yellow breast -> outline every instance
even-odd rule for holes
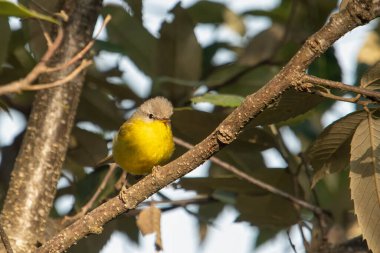
[[[153,167],[153,166],[162,164],[170,158],[174,150],[173,138],[170,125],[162,121],[157,120],[147,121],[137,118],[132,118],[123,124],[114,140],[113,147],[113,155],[115,162],[129,173],[139,175],[150,173]]]

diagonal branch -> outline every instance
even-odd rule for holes
[[[307,40],[303,46],[289,62],[275,77],[259,90],[245,99],[241,105],[237,108],[207,137],[193,148],[175,160],[162,167],[155,168],[153,172],[128,189],[123,189],[118,197],[114,197],[62,231],[38,249],[39,253],[64,251],[80,239],[90,233],[101,233],[104,224],[118,215],[134,208],[141,202],[162,188],[193,170],[200,165],[225,146],[235,140],[242,129],[250,120],[259,114],[285,90],[299,83],[305,71],[314,60],[323,53],[338,39],[351,30],[370,21],[376,17],[373,12],[374,7],[371,0],[354,0],[349,2],[347,8],[343,11],[333,15],[327,24]]]
[[[276,195],[284,198],[301,207],[308,209],[321,217],[325,212],[320,208],[309,203],[301,199],[297,198],[290,194],[262,181],[255,178],[240,170],[234,166],[223,161],[216,157],[211,157],[210,160],[224,169],[249,182],[250,183],[259,187],[267,191]],[[174,138],[175,143],[188,149],[194,148],[194,146],[178,138]]]

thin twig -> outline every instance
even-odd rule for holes
[[[345,84],[341,82],[338,82],[325,79],[316,77],[311,75],[304,75],[302,79],[303,84],[304,83],[313,83],[311,84],[319,85],[331,88],[340,89],[340,90],[353,92],[367,97],[369,98],[373,98],[377,101],[379,101],[380,99],[380,92],[375,91],[364,88],[354,86]]]
[[[109,15],[107,15],[99,30],[96,34],[94,38],[80,51],[72,58],[67,62],[61,65],[55,67],[51,67],[47,68],[46,72],[52,72],[66,68],[84,57],[84,56],[93,46],[95,42],[95,41],[100,34],[101,32],[104,28],[110,21],[111,20],[111,16]]]
[[[291,237],[290,236],[290,232],[288,228],[286,231],[286,232],[288,239],[290,245],[294,253],[297,253],[297,251],[295,246],[293,242],[292,241]]]
[[[303,230],[303,224],[306,224],[303,222],[299,222],[298,224],[298,228],[300,232],[302,239],[305,250],[307,253],[309,250],[310,246],[307,240]]]
[[[29,91],[46,89],[55,87],[60,86],[66,83],[67,83],[73,79],[83,70],[92,64],[92,61],[90,60],[83,60],[80,65],[76,68],[69,74],[64,78],[50,83],[42,84],[28,85],[22,89],[25,90],[29,90]]]
[[[351,98],[347,98],[340,96],[339,96],[329,93],[321,91],[314,91],[312,92],[320,96],[331,99],[339,101],[348,102],[363,105],[361,106],[366,106],[371,103],[373,103],[373,101],[364,101],[357,99],[359,98],[357,97],[361,95],[358,95],[355,97]]]
[[[312,184],[312,176],[309,169],[311,166],[307,158],[304,153],[301,152],[299,155],[299,156],[301,159],[301,165],[303,165],[308,182],[311,187]],[[320,203],[317,192],[315,187],[314,186],[311,190],[312,194],[313,197],[316,204],[316,205],[320,206]]]
[[[285,143],[281,134],[281,133],[278,128],[275,124],[272,124],[268,126],[270,131],[275,139],[279,148],[280,153],[284,160],[287,162],[289,167],[290,167],[290,173],[294,174],[292,175],[297,175],[297,165],[298,163],[294,157],[294,156],[290,151]]]
[[[85,215],[93,206],[95,202],[106,186],[109,180],[117,167],[118,166],[114,163],[110,164],[110,165],[107,173],[99,186],[96,191],[91,198],[81,209],[78,213],[73,216],[67,217],[69,216],[64,217],[62,220],[62,224],[69,224]]]
[[[176,200],[166,199],[168,200],[152,201],[146,201],[141,204],[142,205],[149,205],[153,204],[156,205],[165,204],[169,204],[175,206],[183,207],[188,205],[191,204],[209,203],[209,202],[213,199],[206,195],[199,195],[189,199]]]
[[[226,170],[251,183],[265,190],[274,194],[282,197],[300,206],[310,210],[316,214],[322,216],[326,214],[321,208],[311,204],[305,201],[295,197],[271,185],[261,181],[245,173],[234,166],[223,161],[215,157],[211,157],[210,160],[214,163],[218,165]],[[175,143],[188,149],[192,149],[194,146],[188,143],[181,139],[174,137]]]
[[[3,228],[2,224],[0,224],[0,236],[7,253],[13,253],[13,249],[12,248],[8,237],[4,229]]]
[[[51,88],[59,86],[64,84],[70,81],[74,78],[83,70],[93,63],[88,60],[83,60],[80,65],[64,78],[50,83],[43,84],[39,84],[31,85],[42,73],[48,73],[64,69],[79,61],[93,46],[97,37],[112,18],[108,15],[105,19],[100,29],[96,35],[86,46],[67,62],[57,66],[53,67],[48,67],[46,64],[51,58],[57,50],[61,44],[63,39],[63,31],[62,26],[58,28],[57,36],[53,42],[47,32],[43,31],[43,34],[47,42],[48,46],[47,50],[40,60],[32,70],[27,74],[25,78],[0,86],[0,95],[15,92],[19,92],[25,90],[39,90]]]

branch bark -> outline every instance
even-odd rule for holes
[[[237,138],[238,134],[247,123],[261,112],[283,92],[293,85],[302,84],[302,77],[305,71],[312,62],[329,48],[335,41],[354,28],[364,24],[375,18],[375,4],[369,0],[363,1],[355,0],[350,2],[345,10],[332,16],[328,23],[319,31],[309,38],[303,46],[282,70],[262,88],[245,99],[241,106],[236,109],[203,141],[177,159],[162,167],[155,168],[153,172],[134,185],[127,189],[123,189],[118,197],[114,197],[65,229],[38,249],[39,253],[64,251],[80,239],[90,233],[101,233],[103,224],[120,214],[131,209],[151,195],[172,182],[188,173],[200,165],[214,154]]]
[[[47,219],[52,205],[60,172],[65,156],[79,98],[84,77],[84,72],[69,81],[67,85],[37,92],[23,142],[13,170],[10,185],[1,215],[1,221],[15,252],[34,252],[38,241],[42,241]],[[67,0],[60,4],[71,19],[64,25],[64,37],[60,47],[49,64],[56,66],[67,62],[90,41],[101,2],[100,0],[85,0],[81,1]],[[41,82],[47,83],[64,78],[77,67],[74,65],[53,73],[49,73],[39,78]]]
[[[312,83],[312,84],[324,86],[330,88],[339,89],[343,91],[347,91],[362,95],[377,100],[375,101],[380,101],[380,92],[360,87],[349,85],[339,82],[328,80],[309,75],[305,75],[302,79],[304,83]]]

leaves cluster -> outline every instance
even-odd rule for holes
[[[331,11],[336,7],[336,1],[324,0],[315,2],[283,0],[275,9],[265,11],[254,9],[239,13],[234,12],[224,4],[210,1],[199,1],[185,8],[178,3],[166,14],[172,18],[162,22],[157,35],[151,33],[144,24],[141,1],[126,0],[124,5],[108,5],[103,8],[102,15],[112,14],[112,20],[107,27],[107,38],[96,42],[93,54],[101,59],[88,71],[64,168],[62,173],[69,183],[58,189],[57,198],[69,195],[74,197],[75,202],[68,214],[75,214],[91,197],[105,174],[105,167],[94,170],[90,168],[106,155],[111,137],[125,119],[144,100],[134,91],[140,87],[134,80],[126,78],[118,63],[106,69],[102,55],[116,55],[121,59],[128,58],[151,82],[150,96],[162,95],[171,100],[176,108],[172,121],[173,132],[178,137],[195,144],[211,133],[222,119],[248,95],[259,89],[278,72],[304,42],[306,38],[324,24]],[[249,125],[236,141],[220,152],[217,156],[252,176],[270,184],[283,191],[310,202],[315,201],[312,192],[316,193],[322,207],[331,211],[336,219],[335,223],[345,228],[349,228],[351,220],[346,218],[352,207],[347,186],[349,178],[344,174],[333,175],[316,185],[318,181],[330,174],[351,167],[351,193],[360,225],[370,246],[376,249],[376,244],[371,238],[377,238],[378,224],[369,224],[371,219],[380,219],[378,179],[378,119],[376,108],[356,111],[338,120],[322,131],[321,118],[334,103],[315,94],[288,89]],[[248,183],[212,164],[208,170],[207,176],[200,178],[184,178],[179,181],[178,187],[209,196],[212,201],[201,205],[195,213],[201,233],[216,218],[226,205],[232,206],[240,213],[236,221],[245,221],[259,228],[259,235],[255,247],[294,224],[307,221],[314,222],[312,215],[284,199]],[[31,44],[34,35],[28,25],[32,21],[24,20],[21,29],[11,29],[6,18],[0,18],[0,83],[6,83],[23,77],[38,62],[38,53],[44,49]],[[74,252],[97,252],[105,245],[114,229],[121,231],[134,241],[138,240],[138,229],[130,219],[121,218],[107,225],[104,232],[97,238],[89,237],[70,250]],[[308,73],[331,80],[340,81],[341,71],[333,47],[309,67]],[[20,145],[18,136],[9,146],[1,146],[0,178],[3,188],[0,196],[4,196],[9,179],[10,171]],[[215,39],[205,46],[198,43],[195,28],[211,26],[217,31],[223,27],[230,29],[238,38],[238,43]],[[0,98],[0,107],[7,111],[16,110],[28,117],[33,99],[30,93],[8,95]],[[301,144],[301,151],[307,155],[302,159],[284,146],[281,132],[274,131],[277,126],[289,126]],[[274,148],[286,162],[286,168],[269,168],[261,152]],[[253,17],[267,20],[270,26],[251,38],[247,33],[249,26],[245,21]],[[375,87],[379,80],[379,68],[376,64],[361,80],[361,87]],[[117,172],[112,178],[99,198],[98,203],[116,193],[114,185],[121,172]],[[215,59],[222,51],[227,51],[234,56],[228,63],[218,63]],[[192,104],[208,103],[214,106],[207,112],[196,110]],[[177,147],[174,158],[185,152],[183,148]],[[58,219],[58,209],[51,213]],[[17,15],[10,11],[0,14]],[[368,214],[368,208],[372,208],[375,212]],[[309,173],[314,173],[311,182]]]

